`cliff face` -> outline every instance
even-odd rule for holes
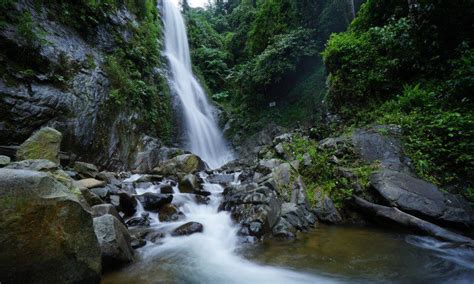
[[[165,62],[160,54],[161,46],[160,17],[156,10],[156,1],[143,0],[119,1],[58,1],[26,1],[4,1],[0,5],[1,14],[0,19],[0,145],[15,145],[24,141],[34,131],[44,126],[51,126],[62,132],[64,137],[61,149],[66,152],[74,153],[77,159],[85,160],[115,170],[126,169],[132,166],[136,154],[143,146],[140,141],[145,134],[166,139],[170,132],[170,113],[169,94],[165,79]]]

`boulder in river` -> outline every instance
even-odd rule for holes
[[[89,189],[102,187],[105,186],[106,182],[92,178],[87,178],[78,181],[79,185],[81,186]]]
[[[59,152],[62,138],[62,134],[54,128],[46,127],[37,131],[21,145],[18,150],[16,155],[19,160],[36,159],[46,159],[58,164],[60,163]]]
[[[426,218],[434,222],[444,224],[453,224],[461,227],[463,226],[472,227],[474,224],[474,211],[466,201],[451,194],[445,194],[435,185],[412,176],[408,174],[387,169],[383,169],[371,175],[371,183],[376,192],[380,195],[387,204],[419,217]]]
[[[198,178],[193,174],[188,174],[181,179],[179,183],[179,189],[181,193],[192,193],[197,189],[199,188]]]
[[[89,213],[84,209],[74,193],[47,173],[25,170],[0,169],[0,230],[1,234],[0,249],[0,277],[2,282],[11,283],[98,283],[100,279],[101,266],[100,257],[100,248],[93,229],[92,219]]]
[[[175,229],[171,234],[173,236],[181,236],[190,235],[195,233],[199,233],[203,232],[203,226],[201,223],[195,222],[189,222]]]
[[[159,211],[159,218],[160,222],[166,222],[177,221],[183,218],[184,218],[184,213],[180,212],[178,208],[172,204],[165,204]]]
[[[11,161],[10,157],[2,155],[0,155],[0,167],[3,167],[8,165]]]
[[[343,221],[341,216],[334,204],[332,200],[328,197],[318,192],[315,196],[317,201],[314,210],[315,214],[319,221],[320,221],[324,223],[335,224],[339,224]]]
[[[104,269],[110,269],[122,266],[131,262],[134,260],[134,253],[130,243],[131,242],[131,238],[127,229],[119,220],[112,215],[108,214],[93,219],[95,233],[99,241],[102,255],[102,264]]]
[[[171,203],[173,199],[173,195],[160,194],[147,192],[141,195],[136,196],[136,197],[143,206],[144,209],[150,211],[157,212],[164,206]]]
[[[122,219],[115,208],[112,204],[100,204],[91,207],[91,213],[93,217],[98,217],[109,214],[115,217],[122,222],[123,222]]]
[[[205,170],[207,166],[201,158],[193,154],[183,154],[185,155],[180,155],[169,160],[164,161],[161,165],[153,170],[154,173],[167,176],[172,175],[183,175],[190,174]]]

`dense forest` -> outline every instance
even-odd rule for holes
[[[473,283],[474,275],[474,0],[76,0],[0,0],[0,283],[372,283]]]

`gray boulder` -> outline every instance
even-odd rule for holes
[[[0,167],[3,167],[8,165],[11,161],[10,157],[2,155],[0,155]]]
[[[371,175],[371,183],[376,192],[380,195],[387,204],[419,217],[425,218],[441,224],[448,224],[471,227],[474,225],[474,214],[468,203],[462,199],[450,194],[445,194],[435,185],[407,174],[394,171],[387,169],[383,169]]]
[[[184,154],[165,161],[158,167],[152,170],[154,173],[167,176],[170,175],[183,175],[190,174],[205,170],[207,166],[201,158],[193,154]]]
[[[197,222],[189,222],[185,224],[181,226],[180,226],[174,230],[173,231],[171,234],[173,236],[184,236],[203,232],[203,225]]]
[[[89,163],[81,162],[75,162],[74,165],[74,169],[82,179],[92,178],[96,178],[99,172],[97,167],[94,165]]]
[[[158,212],[161,208],[167,204],[171,203],[173,199],[173,195],[160,194],[147,192],[141,195],[137,196],[136,197],[141,204],[142,204],[144,209],[148,211]]]
[[[181,193],[192,193],[200,187],[199,185],[198,178],[193,174],[188,174],[181,179],[179,183],[179,189]]]
[[[130,243],[131,242],[131,238],[127,229],[119,220],[112,215],[108,214],[93,219],[94,229],[96,236],[99,241],[102,257],[102,265],[105,270],[119,267],[134,261],[134,253]]]
[[[335,206],[333,202],[329,197],[325,196],[318,192],[316,195],[316,199],[317,201],[314,210],[315,214],[319,221],[323,222],[324,223],[335,224],[339,224],[343,221],[341,216]]]
[[[109,214],[115,217],[119,220],[123,222],[122,219],[115,208],[112,204],[100,204],[91,207],[91,213],[93,217],[98,217]]]
[[[93,230],[92,218],[89,213],[85,211],[74,193],[65,186],[46,173],[26,170],[0,169],[0,224],[1,239],[0,244],[0,275],[3,283],[98,283],[100,279],[101,268],[100,255],[100,248]]]
[[[43,159],[35,159],[33,160],[24,160],[16,162],[13,162],[7,165],[5,168],[12,169],[20,169],[38,171],[50,171],[58,169],[58,165],[53,162],[49,160]]]

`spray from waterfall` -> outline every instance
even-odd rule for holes
[[[179,99],[180,106],[183,112],[186,145],[185,146],[188,150],[200,156],[203,160],[207,162],[211,168],[217,168],[229,161],[233,159],[233,155],[226,142],[221,131],[218,126],[215,107],[209,102],[206,94],[192,72],[192,68],[188,41],[185,24],[179,8],[172,0],[164,0],[163,5],[165,40],[165,54],[168,58],[170,69],[170,78],[169,82],[172,91]]]

